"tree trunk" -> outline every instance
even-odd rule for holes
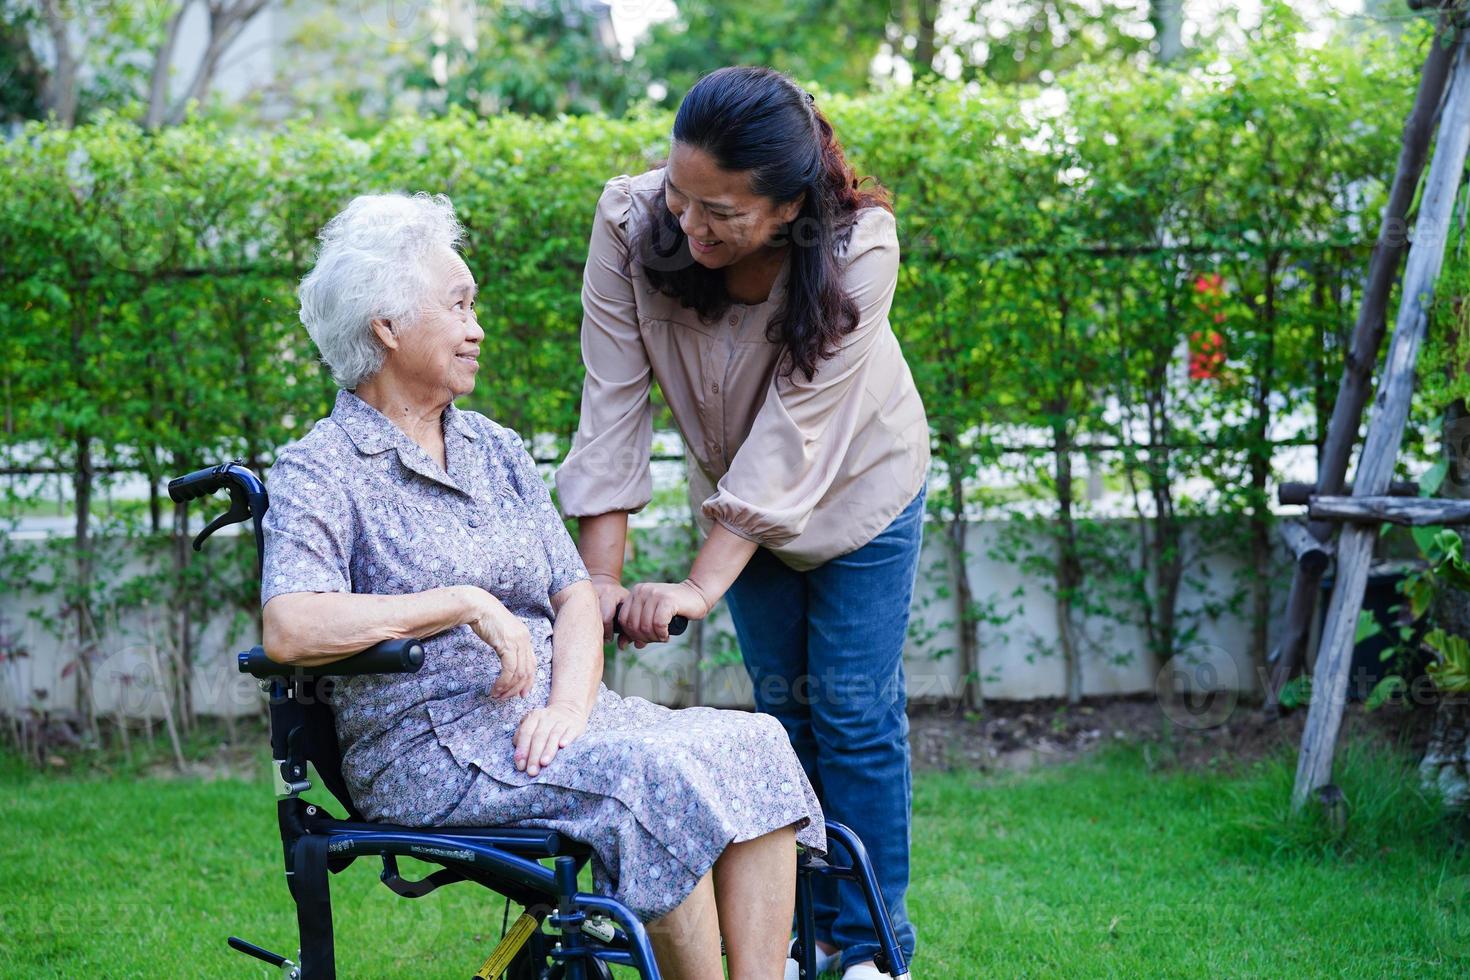
[[[983,706],[983,694],[979,661],[979,647],[976,622],[973,613],[973,592],[968,572],[967,524],[965,518],[965,500],[962,468],[952,464],[948,468],[953,510],[947,541],[955,577],[956,619],[960,650],[960,661],[963,674],[963,701],[968,710],[980,710]],[[952,436],[947,434],[943,438],[952,445]]]
[[[933,61],[936,52],[935,25],[938,12],[939,0],[916,0],[917,18],[916,42],[913,65],[913,76],[917,78],[934,73]]]
[[[1182,0],[1150,0],[1150,20],[1154,27],[1158,46],[1157,58],[1161,64],[1167,64],[1183,54],[1182,29],[1183,23]]]
[[[1157,670],[1171,659],[1175,651],[1178,601],[1183,570],[1182,530],[1174,504],[1170,444],[1173,437],[1170,416],[1168,371],[1173,354],[1173,343],[1165,343],[1153,348],[1148,397],[1148,420],[1151,445],[1148,450],[1148,473],[1150,492],[1154,506],[1153,529],[1151,540],[1154,588],[1151,644]],[[1174,315],[1172,296],[1166,309],[1166,317],[1172,322]]]
[[[237,0],[227,5],[215,0],[209,4],[209,38],[194,77],[183,96],[174,106],[166,120],[170,125],[184,122],[190,102],[202,103],[208,94],[222,58],[252,19],[266,6],[266,0]]]
[[[56,0],[41,0],[41,10],[55,55],[55,64],[46,78],[42,93],[43,108],[53,115],[59,125],[69,128],[75,124],[78,99],[78,82],[80,70],[80,59],[74,50],[67,20]]]
[[[174,690],[172,700],[177,709],[179,725],[187,732],[194,728],[195,716],[192,694],[193,654],[192,640],[193,630],[191,599],[192,590],[186,580],[190,559],[190,539],[188,531],[189,503],[177,503],[175,507],[173,544],[174,577],[176,588],[173,604],[172,673],[171,685]],[[160,685],[169,684],[171,680],[159,677]]]
[[[1058,635],[1064,662],[1066,694],[1068,703],[1077,704],[1082,697],[1083,681],[1074,617],[1074,600],[1080,585],[1080,564],[1078,560],[1075,521],[1073,511],[1074,497],[1071,452],[1071,438],[1065,420],[1054,423],[1054,434],[1058,511],[1056,537],[1057,547],[1055,571],[1056,612]]]
[[[76,458],[74,475],[75,515],[75,536],[74,541],[75,577],[71,611],[74,618],[76,631],[77,707],[95,744],[99,736],[94,695],[93,662],[97,649],[96,625],[90,601],[94,566],[90,533],[90,510],[95,477],[91,455],[91,438],[83,431],[75,438]]]
[[[1256,676],[1265,676],[1270,612],[1273,520],[1267,488],[1271,470],[1272,445],[1269,441],[1271,412],[1270,403],[1274,385],[1271,367],[1274,363],[1276,337],[1275,278],[1278,262],[1276,252],[1267,254],[1265,269],[1264,300],[1260,312],[1260,322],[1264,337],[1264,348],[1257,362],[1260,366],[1255,391],[1255,409],[1248,452],[1253,504],[1250,525],[1253,576],[1252,589],[1251,654]]]
[[[169,19],[166,28],[164,39],[156,53],[150,81],[150,91],[148,107],[145,114],[144,127],[151,130],[159,128],[164,122],[168,112],[169,94],[169,79],[180,26],[189,6],[186,0]]]
[[[1440,792],[1445,809],[1464,810],[1470,807],[1470,696],[1463,692],[1441,693],[1428,746],[1420,765],[1420,778],[1425,787]]]

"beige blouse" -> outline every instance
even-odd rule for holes
[[[556,478],[561,508],[568,517],[639,510],[651,500],[651,380],[656,379],[686,444],[691,503],[706,535],[715,521],[767,548],[796,570],[806,570],[865,545],[914,499],[924,482],[929,461],[928,427],[921,400],[888,319],[897,279],[899,252],[894,216],[880,207],[861,211],[843,254],[845,287],[859,310],[859,324],[819,366],[810,382],[800,370],[787,379],[776,373],[781,346],[766,339],[767,324],[784,299],[789,259],[763,304],[735,304],[714,324],[648,284],[640,264],[627,262],[630,232],[642,227],[663,194],[663,171],[659,168],[636,177],[620,176],[608,181],[597,207],[584,277],[581,342],[585,369],[579,430]]]

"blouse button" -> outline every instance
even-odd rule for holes
[[[712,385],[712,393],[719,393],[719,385],[716,383]]]
[[[714,453],[717,455],[721,453],[721,448],[720,444],[714,444],[712,447]]]
[[[732,315],[729,319],[729,324],[733,326],[738,323],[738,316]]]
[[[470,527],[475,528],[479,527],[483,522],[482,518],[477,514],[471,514],[469,517],[467,522]]]

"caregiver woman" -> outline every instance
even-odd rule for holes
[[[758,708],[782,721],[829,818],[852,827],[869,850],[902,947],[912,957],[915,932],[903,909],[909,873],[911,787],[902,653],[919,552],[928,449],[925,411],[888,319],[900,261],[895,220],[883,194],[863,190],[813,99],[781,73],[759,68],[724,68],[701,79],[680,104],[666,167],[609,181],[598,204],[584,277],[582,351],[586,369],[579,430],[557,477],[561,506],[580,523],[579,549],[597,588],[605,624],[619,602],[626,635],[638,644],[666,640],[672,615],[703,618],[723,595],[728,600]],[[687,447],[691,496],[707,536],[684,582],[622,585],[621,577],[628,516],[651,501],[651,382],[657,380]],[[817,930],[827,969],[840,951],[846,980],[881,976],[871,965],[878,946],[859,888],[818,878]]]

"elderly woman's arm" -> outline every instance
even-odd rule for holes
[[[550,597],[555,613],[550,695],[546,707],[532,710],[522,721],[514,741],[516,766],[534,776],[555,757],[557,751],[569,744],[583,733],[598,696],[603,668],[603,630],[596,593],[590,582],[582,579]]]
[[[280,594],[267,601],[263,611],[263,645],[268,657],[280,663],[314,666],[337,661],[383,640],[432,636],[460,625],[468,625],[501,657],[502,669],[491,692],[494,697],[524,696],[529,693],[534,680],[535,660],[527,627],[492,594],[475,586],[448,586],[411,594],[391,595],[301,592]]]

